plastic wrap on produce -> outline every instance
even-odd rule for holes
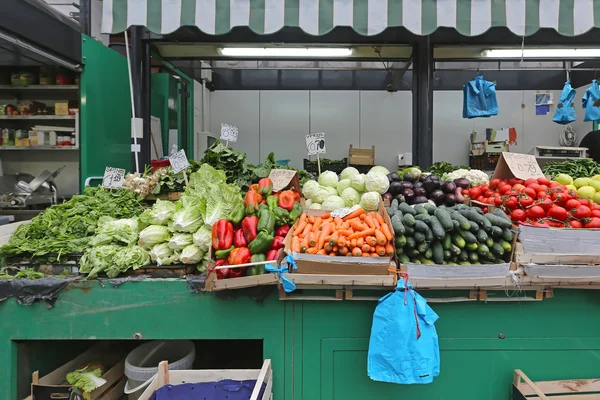
[[[23,305],[31,305],[37,300],[45,300],[52,308],[58,297],[58,293],[75,279],[42,278],[33,280],[27,279],[4,279],[0,280],[0,302],[4,301],[12,297],[16,299],[17,303]]]
[[[116,287],[120,286],[125,283],[130,282],[140,282],[150,278],[148,275],[137,275],[135,276],[128,276],[116,278],[108,279],[100,279],[102,278],[96,279],[101,282],[102,282],[106,280],[112,286],[116,288]]]
[[[201,275],[190,275],[186,277],[186,279],[190,288],[190,290],[194,293],[200,293],[205,290],[204,289],[204,280],[205,282],[207,276],[205,274]]]

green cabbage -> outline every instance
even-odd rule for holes
[[[367,211],[377,211],[381,200],[381,195],[377,192],[368,192],[363,194],[359,203],[361,207]]]
[[[158,244],[151,249],[149,253],[150,257],[158,266],[165,265],[170,265],[178,261],[179,257],[179,254],[169,247],[167,243]]]
[[[185,247],[193,243],[192,234],[186,233],[175,233],[169,241],[168,243],[169,247],[176,251],[181,251]]]
[[[350,186],[356,190],[360,193],[364,193],[365,191],[365,176],[364,174],[361,174],[357,175],[353,175],[350,179]]]
[[[141,246],[146,249],[150,249],[156,245],[165,242],[169,241],[171,237],[171,233],[167,227],[160,225],[150,225],[140,232],[138,243]]]
[[[350,179],[350,177],[355,175],[359,175],[360,173],[356,168],[352,167],[347,167],[341,172],[340,176],[340,180],[349,179]]]
[[[309,209],[315,209],[319,210],[322,209],[322,205],[319,203],[318,203],[315,202],[310,205]]]
[[[317,203],[322,203],[324,200],[332,194],[327,190],[327,188],[320,186],[313,194],[312,198],[310,199]]]
[[[131,245],[135,243],[138,238],[140,226],[137,218],[120,219],[116,219],[106,216],[104,216],[99,219],[97,227],[95,231],[97,236],[90,241],[90,245],[93,246],[101,244],[107,244],[113,242],[125,245]]]
[[[176,206],[173,202],[169,201],[165,201],[157,199],[155,203],[152,208],[145,210],[139,217],[141,222],[147,225],[168,225],[175,211]]]
[[[107,267],[106,273],[109,278],[114,278],[130,269],[136,270],[151,263],[148,251],[138,246],[133,246],[131,247],[122,247],[113,254],[112,266]]]
[[[369,171],[369,173],[374,172],[380,173],[384,175],[388,175],[390,172],[388,169],[382,166],[373,166]]]
[[[329,196],[338,196],[338,193],[336,188],[334,187],[324,187],[324,188],[329,194]]]
[[[73,386],[80,389],[85,393],[89,393],[107,383],[107,381],[101,377],[102,373],[100,369],[88,370],[85,367],[84,369],[73,372],[67,374],[66,378],[68,383]]]
[[[207,252],[212,244],[212,230],[204,226],[197,231],[193,235],[193,244],[199,247],[202,251]]]
[[[318,182],[321,186],[331,187],[336,188],[338,181],[338,177],[336,173],[332,171],[325,171],[319,175]]]
[[[201,262],[205,255],[205,253],[197,246],[193,244],[190,244],[183,249],[181,253],[179,258],[182,263],[187,264],[196,264]]]
[[[306,199],[304,204],[305,208],[310,208],[310,207],[313,203],[314,202],[310,199]]]
[[[315,181],[313,180],[309,180],[303,185],[302,192],[303,196],[307,199],[312,199],[313,196],[316,191],[320,189],[320,185]]]
[[[337,188],[337,192],[340,197],[342,193],[346,188],[350,187],[350,179],[341,179],[338,183]]]
[[[346,207],[351,207],[356,205],[359,204],[361,197],[360,193],[353,188],[352,187],[348,187],[342,192],[341,197],[344,201]]]
[[[386,193],[389,188],[389,180],[386,175],[376,172],[369,172],[365,178],[365,187],[368,192],[377,192],[380,194]]]
[[[102,245],[94,247],[88,248],[84,253],[80,261],[79,270],[82,273],[88,274],[88,279],[95,279],[100,273],[104,273],[110,278],[114,278],[131,268],[135,270],[150,263],[150,257],[147,251],[138,246],[134,246],[126,247],[114,245]]]
[[[345,201],[340,197],[336,195],[337,196],[331,196],[326,199],[321,205],[321,209],[326,210],[335,210],[346,207],[345,206]]]

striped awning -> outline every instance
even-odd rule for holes
[[[360,35],[375,35],[390,27],[403,27],[418,35],[428,35],[440,27],[454,28],[461,34],[467,36],[478,36],[493,27],[506,27],[519,36],[532,35],[541,28],[551,28],[566,36],[575,36],[600,26],[600,0],[103,0],[103,33],[121,33],[131,26],[144,26],[156,34],[169,34],[183,26],[196,26],[204,33],[217,35],[228,33],[233,27],[246,26],[258,34],[272,34],[285,27],[298,27],[310,35],[324,35],[339,26],[351,27]]]

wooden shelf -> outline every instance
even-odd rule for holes
[[[31,90],[78,90],[80,86],[74,85],[31,85],[27,86],[13,85],[0,85],[0,90],[22,91]]]
[[[20,115],[16,116],[0,115],[0,120],[73,120],[77,117],[74,115],[64,115],[66,116],[60,115]]]
[[[0,146],[0,151],[48,151],[69,150],[77,150],[80,148],[77,146]]]

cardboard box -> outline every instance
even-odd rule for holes
[[[497,141],[495,142],[491,141],[487,141],[485,147],[485,152],[488,153],[495,153],[508,152],[509,148],[508,141]]]
[[[508,179],[515,178],[525,180],[532,178],[541,178],[545,177],[534,155],[528,154],[506,152],[502,152],[499,159],[492,178]]]
[[[470,148],[470,155],[473,156],[480,156],[484,154],[485,150],[486,142],[478,142],[476,143],[471,143]]]
[[[390,268],[396,269],[396,257],[356,257],[340,256],[336,257],[332,256],[303,254],[294,253],[293,256],[298,269],[290,272],[302,274],[343,275],[386,275],[391,274]],[[292,254],[291,248],[292,232],[299,222],[296,222],[286,237],[285,242],[285,253]],[[391,221],[385,210],[383,202],[381,202],[378,211],[383,217],[393,233]],[[307,215],[319,216],[329,212],[322,210],[306,210]]]
[[[29,141],[31,146],[44,146],[49,144],[48,137],[48,132],[38,131],[29,131]]]
[[[55,104],[55,115],[59,115],[64,116],[69,115],[69,111],[68,102],[59,102]]]

